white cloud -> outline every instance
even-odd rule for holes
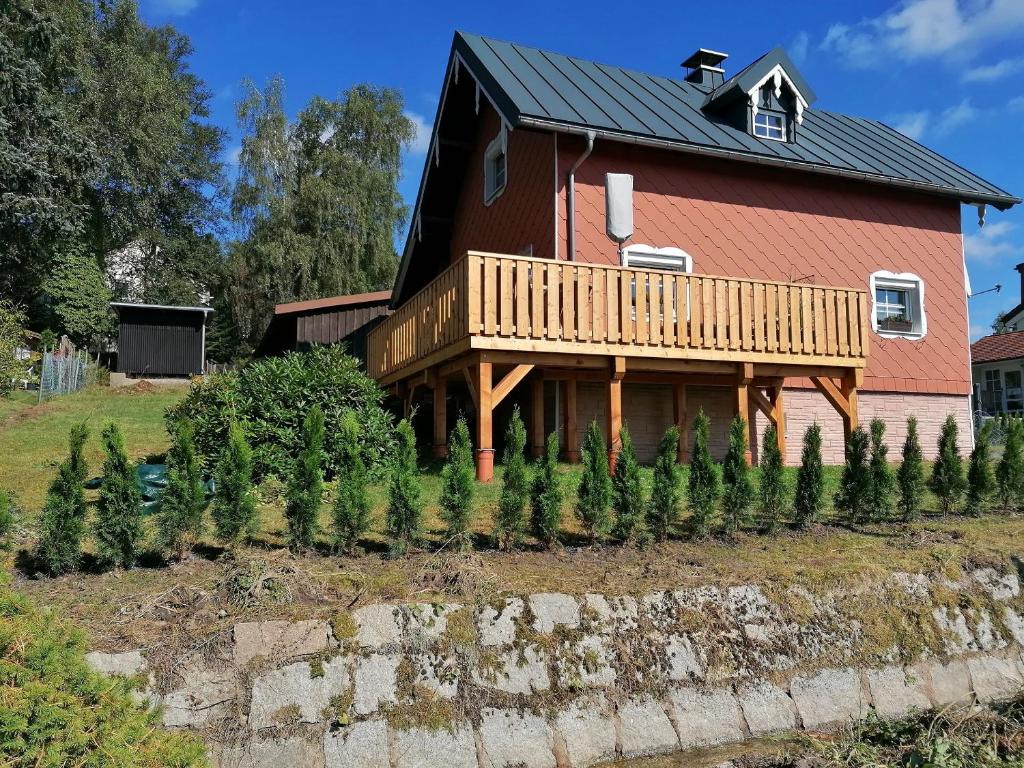
[[[415,134],[409,148],[410,154],[417,155],[423,155],[427,153],[429,149],[432,130],[432,125],[420,114],[410,111],[406,111],[405,116],[413,123],[415,130]]]
[[[927,110],[918,112],[906,113],[894,116],[891,120],[893,126],[896,130],[913,139],[917,140],[921,139],[927,128],[930,120],[930,114]]]
[[[183,16],[188,14],[196,8],[199,4],[199,0],[144,0],[145,6],[154,12],[159,14],[175,16]]]
[[[1007,106],[1010,111],[1024,111],[1024,96],[1013,97],[1008,103]]]
[[[1015,227],[1012,223],[1004,221],[987,223],[981,230],[964,236],[964,245],[966,258],[975,262],[988,263],[1010,257],[1014,254],[1019,254],[1021,250],[1020,246],[1010,241],[1007,236]]]
[[[810,35],[805,31],[800,31],[793,40],[789,48],[789,52],[794,61],[798,64],[804,63],[807,55],[810,42]]]
[[[974,121],[979,115],[979,111],[971,105],[970,100],[965,98],[958,104],[945,109],[939,116],[935,124],[935,134],[942,135],[947,134],[957,128]]]
[[[238,167],[242,148],[239,144],[228,149],[225,155],[224,162],[229,168],[234,169]]]
[[[835,24],[829,29],[821,45],[823,49],[835,51],[851,66],[868,67],[885,65],[893,55],[907,60],[942,57],[963,61],[971,59],[980,52],[986,43],[1013,35],[1024,28],[1024,2],[1017,0],[904,0],[878,17],[865,19],[853,25]]]
[[[1005,59],[991,65],[978,66],[965,71],[961,76],[962,82],[992,82],[1024,69],[1024,57],[1014,59]]]
[[[920,140],[927,134],[938,136],[943,136],[952,132],[956,129],[973,121],[982,113],[971,104],[969,99],[964,98],[961,102],[946,109],[936,115],[927,110],[897,114],[890,118],[890,122],[896,130],[913,139]]]

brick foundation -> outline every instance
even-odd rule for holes
[[[860,420],[865,426],[875,417],[883,418],[887,424],[886,440],[891,460],[898,461],[906,431],[906,418],[917,416],[922,447],[926,458],[934,458],[941,425],[950,413],[956,417],[960,431],[960,447],[965,454],[970,450],[972,439],[969,398],[965,396],[949,395],[860,392],[859,397]],[[787,451],[786,462],[794,466],[799,463],[804,431],[815,422],[821,425],[823,434],[823,460],[830,465],[843,462],[843,421],[821,394],[814,390],[786,388],[785,403]],[[630,384],[626,381],[623,392],[623,419],[629,428],[641,462],[653,461],[660,438],[673,421],[671,386],[665,385]],[[733,416],[733,402],[730,390],[720,388],[692,388],[687,391],[690,423],[701,407],[711,420],[710,447],[716,458],[721,459],[726,450],[728,425]],[[603,426],[606,422],[606,399],[603,385],[581,383],[578,389],[578,437],[581,442],[588,424],[594,419]],[[768,421],[758,412],[752,436],[755,461],[759,442]]]

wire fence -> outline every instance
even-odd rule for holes
[[[97,366],[91,362],[85,352],[67,348],[63,346],[54,351],[44,351],[41,362],[38,396],[39,402],[58,396],[76,392],[96,382]]]

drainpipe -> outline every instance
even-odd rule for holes
[[[585,135],[587,144],[585,150],[575,162],[568,173],[567,190],[567,260],[576,261],[575,236],[575,173],[592,152],[596,135],[595,131],[589,129]]]

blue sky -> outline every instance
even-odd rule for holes
[[[883,120],[1016,195],[1024,194],[1024,0],[884,0],[877,2],[660,2],[628,3],[598,0],[585,4],[522,0],[507,4],[471,2],[332,2],[328,0],[140,0],[144,17],[152,23],[172,23],[191,37],[195,50],[191,66],[213,91],[212,119],[229,132],[226,161],[239,146],[233,108],[243,76],[261,84],[276,73],[285,77],[288,111],[296,114],[313,95],[333,97],[356,82],[371,82],[398,88],[404,95],[407,113],[420,127],[420,138],[406,155],[401,191],[411,206],[414,199],[454,29],[461,29],[658,74],[682,76],[678,63],[699,46],[727,52],[727,77],[775,45],[785,47],[817,94],[816,107]],[[984,229],[978,230],[976,210],[964,207],[962,218],[970,276],[975,292],[1003,283],[1002,294],[983,294],[970,301],[972,339],[983,334],[996,314],[1018,304],[1021,284],[1012,266],[1024,260],[1024,205],[1003,214],[990,208]]]

